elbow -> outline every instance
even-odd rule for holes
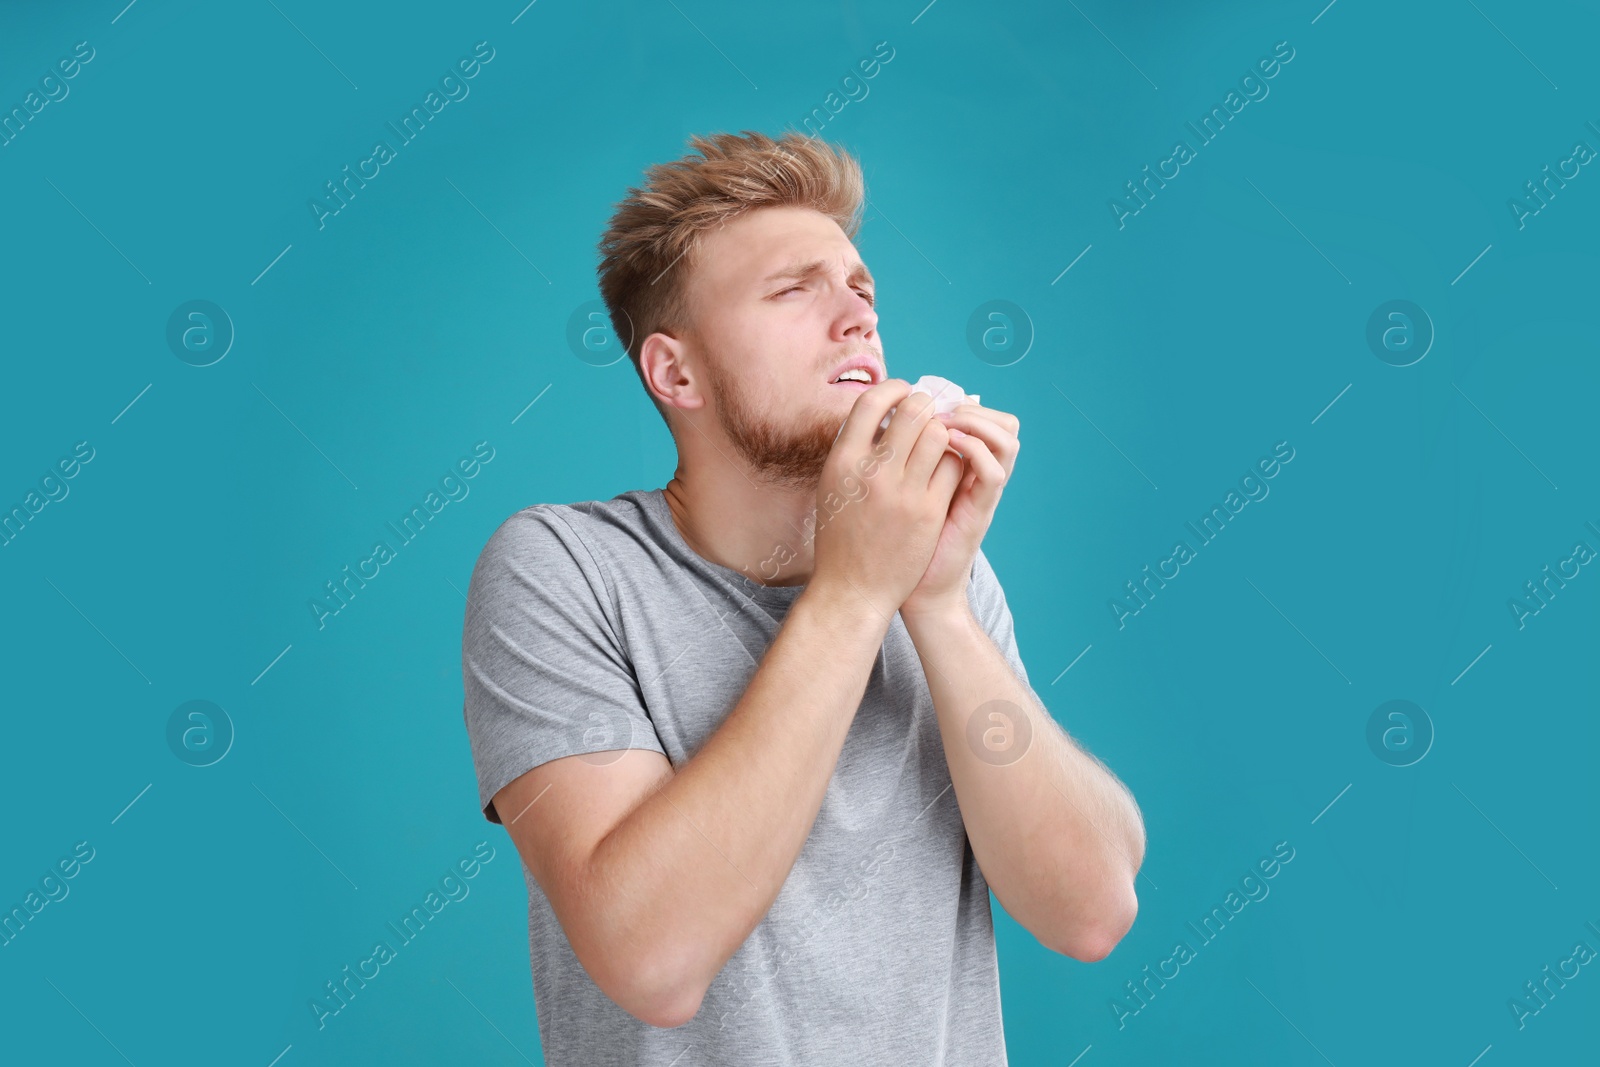
[[[682,967],[657,970],[654,978],[635,990],[634,1001],[638,1010],[630,1010],[630,1014],[653,1027],[670,1029],[685,1025],[697,1015],[708,987],[688,977]]]
[[[1064,934],[1040,941],[1057,953],[1087,963],[1099,962],[1108,956],[1131,928],[1137,915],[1138,903],[1133,887],[1129,885],[1117,899],[1096,908],[1090,920],[1078,923]]]
[[[683,961],[668,961],[651,952],[604,950],[582,961],[585,969],[603,993],[631,1016],[653,1027],[668,1029],[684,1025],[696,1017],[708,987],[689,976],[693,969]]]
[[[667,1029],[680,1027],[691,1021],[697,1014],[705,993],[682,987],[667,987],[634,990],[625,1003],[618,1000],[619,1005],[632,1016],[653,1027]]]
[[[650,1026],[663,1029],[682,1027],[696,1017],[710,986],[726,960],[710,957],[705,939],[694,936],[677,924],[665,922],[658,913],[624,907],[621,894],[603,892],[587,881],[562,901],[570,907],[557,909],[558,920],[579,963],[599,990],[626,1013]]]
[[[1101,930],[1086,930],[1062,943],[1058,943],[1047,946],[1056,952],[1084,963],[1096,963],[1108,957],[1120,940],[1120,935],[1108,934]]]

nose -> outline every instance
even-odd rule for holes
[[[833,339],[838,341],[855,340],[870,340],[874,338],[878,317],[874,307],[854,288],[846,286],[840,307],[833,320]]]

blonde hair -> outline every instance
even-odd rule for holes
[[[835,221],[852,241],[859,228],[865,193],[860,163],[846,151],[814,137],[789,131],[776,140],[748,129],[741,134],[720,133],[689,138],[692,153],[672,162],[653,165],[646,172],[643,186],[631,188],[617,207],[600,241],[599,287],[616,336],[624,344],[643,385],[640,352],[644,339],[654,332],[675,332],[688,327],[687,281],[700,235],[757,208],[776,206],[810,207]],[[667,411],[645,387],[664,422]]]

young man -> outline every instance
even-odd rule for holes
[[[1025,676],[1003,592],[980,547],[1018,452],[1018,418],[972,402],[935,417],[929,397],[886,375],[872,280],[852,244],[865,194],[858,162],[819,139],[747,133],[691,139],[696,154],[653,168],[620,205],[601,243],[600,286],[614,325],[678,448],[678,469],[666,488],[567,505],[538,504],[515,513],[488,540],[472,576],[463,643],[465,711],[485,817],[506,827],[527,872],[533,984],[547,1064],[943,1064],[989,1067],[1006,1063],[989,892],[1048,948],[1087,962],[1103,958],[1132,924],[1144,835],[1137,807],[1121,782],[1056,727]]]

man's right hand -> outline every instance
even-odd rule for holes
[[[910,382],[891,378],[864,391],[857,399],[832,448],[819,483],[812,585],[836,585],[842,594],[853,589],[887,617],[904,603],[927,569],[963,472],[963,459],[948,448],[949,430],[933,416],[933,396],[911,392]],[[880,439],[874,437],[891,407],[895,411]]]

